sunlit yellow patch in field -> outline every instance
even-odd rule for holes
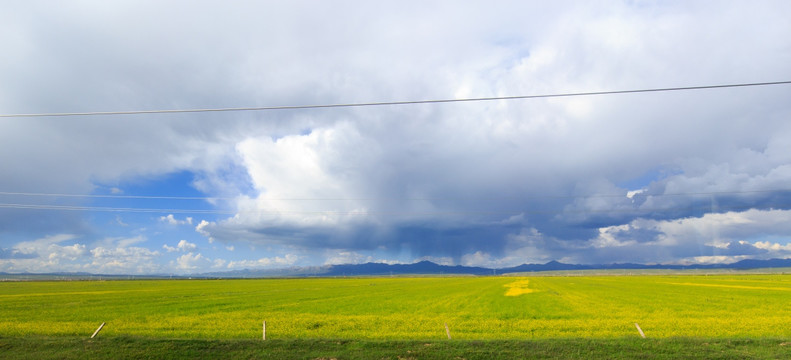
[[[534,289],[528,288],[529,280],[522,280],[514,282],[503,285],[509,289],[505,292],[505,296],[518,296],[520,295],[534,292]]]

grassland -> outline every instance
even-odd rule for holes
[[[27,338],[0,338],[0,358],[41,360],[48,359],[94,359],[101,358],[124,359],[355,359],[469,359],[716,359],[791,359],[791,342],[778,339],[712,339],[690,338],[639,339],[632,338],[602,339],[477,340],[453,340],[431,341],[403,340],[331,340],[327,339],[247,340],[158,339],[127,337],[107,337],[92,339],[72,337],[36,337]]]
[[[598,339],[638,338],[635,322],[653,339],[681,337],[723,339],[791,339],[791,327],[786,326],[791,316],[791,275],[719,275],[705,276],[491,277],[464,277],[219,280],[183,280],[39,282],[0,282],[0,337],[7,339],[27,337],[88,337],[101,322],[108,323],[99,336],[110,338],[126,337],[152,339],[260,339],[263,319],[267,321],[267,338],[283,340],[315,339],[447,341],[444,324],[448,324],[453,340]]]

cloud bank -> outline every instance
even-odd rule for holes
[[[788,257],[791,230],[784,225],[791,209],[791,113],[789,85],[759,87],[488,102],[246,112],[55,118],[0,118],[0,192],[52,194],[125,194],[141,184],[165,197],[188,190],[205,197],[201,208],[217,212],[179,213],[193,205],[175,199],[90,198],[2,195],[2,202],[73,206],[104,206],[166,209],[149,217],[126,214],[107,222],[92,213],[0,207],[0,270],[174,272],[370,261],[399,262],[433,259],[446,263],[497,267],[553,260],[582,263],[639,262],[654,263],[719,262],[745,258]],[[87,2],[48,6],[35,2],[2,6],[0,43],[9,55],[0,60],[0,107],[3,113],[24,113],[290,105],[524,95],[791,80],[790,5],[783,1],[741,2],[634,2],[580,3],[505,2],[501,4],[430,2],[239,2],[222,6],[211,2]],[[98,246],[107,239],[143,239],[133,245]],[[174,184],[168,174],[188,174],[189,182]]]

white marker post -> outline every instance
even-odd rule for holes
[[[263,340],[266,340],[266,321],[263,321]]]
[[[90,338],[93,339],[105,325],[105,322],[103,322],[96,330],[92,335]]]
[[[446,334],[449,340],[450,338],[451,340],[451,337],[448,325],[447,324],[446,322],[444,325],[445,326]]]
[[[639,333],[642,337],[642,338],[646,338],[646,337],[643,331],[638,324],[639,323],[635,323],[635,325]]]

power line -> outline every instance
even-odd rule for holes
[[[36,210],[73,211],[108,212],[137,213],[184,214],[223,214],[227,215],[234,214],[271,214],[275,215],[283,214],[318,215],[361,216],[386,215],[483,215],[554,214],[558,213],[569,214],[624,213],[644,213],[688,211],[704,211],[711,210],[711,206],[682,206],[662,208],[623,208],[601,209],[584,209],[570,210],[566,209],[544,210],[526,210],[522,209],[502,210],[462,210],[430,211],[365,211],[355,210],[351,211],[331,210],[320,211],[263,209],[247,210],[217,210],[183,209],[131,208],[82,206],[39,205],[4,203],[0,203],[0,208]],[[739,210],[756,208],[754,205],[719,205],[718,210]],[[762,206],[762,208],[776,209],[789,207],[791,204],[773,204]]]
[[[507,96],[449,99],[416,100],[358,103],[348,103],[301,105],[271,106],[253,107],[217,108],[193,109],[140,110],[121,111],[83,112],[41,113],[17,114],[0,114],[0,118],[49,117],[94,116],[119,115],[131,115],[216,112],[234,112],[259,111],[313,109],[340,108],[407,105],[490,101],[569,97],[641,93],[679,91],[762,86],[791,84],[791,81],[777,81],[773,82],[743,83],[696,86],[623,90],[586,92]]]
[[[501,197],[420,197],[407,198],[393,197],[370,197],[348,198],[314,198],[304,197],[270,198],[263,199],[269,201],[365,201],[388,200],[421,201],[464,200],[518,200],[541,199],[577,199],[600,198],[625,198],[627,194],[593,194],[591,195],[535,195],[520,197],[515,196]],[[134,199],[175,200],[200,200],[204,201],[223,200],[235,200],[239,197],[206,197],[172,196],[130,195],[73,194],[55,193],[20,192],[6,192],[0,191],[0,195],[13,196],[83,198]],[[774,193],[783,192],[791,192],[791,189],[771,189],[767,190],[744,190],[697,192],[682,192],[657,194],[637,193],[633,196],[642,197],[685,196],[705,196]]]
[[[52,193],[17,192],[0,192],[0,195],[21,196],[46,197],[56,197],[79,198],[102,198],[125,199],[149,199],[172,200],[204,200],[208,201],[215,200],[232,200],[238,198],[228,197],[198,197],[176,196],[160,196],[138,195],[112,195],[90,194],[74,194]]]
[[[77,211],[117,212],[140,213],[183,213],[206,214],[234,214],[234,211],[190,209],[165,209],[143,208],[113,207],[76,206],[64,205],[44,205],[26,204],[4,203],[0,203],[0,208],[19,209],[46,210]]]

